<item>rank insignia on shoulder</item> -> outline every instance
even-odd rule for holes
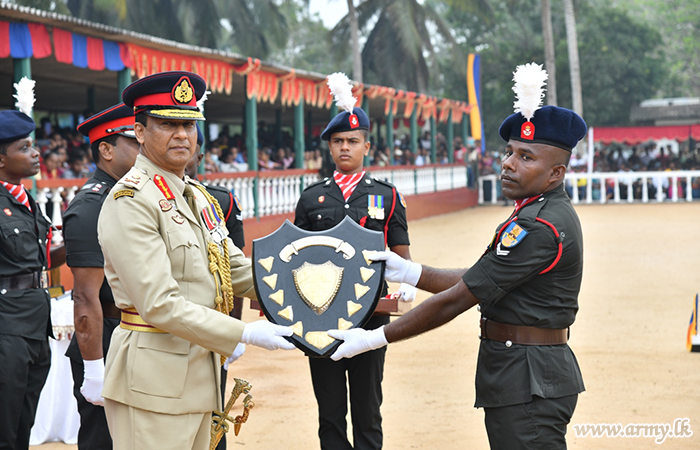
[[[515,221],[510,224],[502,234],[500,242],[500,246],[504,248],[510,248],[514,247],[522,241],[529,233],[516,222]]]
[[[115,192],[113,196],[115,200],[121,197],[134,197],[134,191],[130,189],[123,189],[116,192]]]

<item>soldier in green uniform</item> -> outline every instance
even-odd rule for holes
[[[394,253],[382,252],[372,259],[387,261],[386,276],[390,281],[405,282],[436,294],[402,317],[380,329],[369,331],[357,329],[345,331],[331,330],[329,335],[345,341],[331,358],[336,359],[350,356],[416,335],[443,325],[465,311],[477,305],[481,313],[481,340],[477,365],[475,406],[484,408],[486,427],[492,449],[564,449],[566,429],[574,411],[578,394],[585,389],[576,358],[567,343],[569,331],[577,313],[583,263],[583,243],[579,219],[564,190],[563,183],[572,148],[586,135],[586,125],[578,115],[564,108],[546,106],[535,111],[531,118],[518,112],[508,117],[501,125],[499,134],[507,142],[503,159],[501,175],[503,195],[515,201],[515,209],[507,219],[496,228],[496,233],[482,257],[469,269],[436,269],[400,259]]]

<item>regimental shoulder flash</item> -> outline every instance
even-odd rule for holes
[[[115,192],[114,191],[113,197],[115,200],[118,199],[122,197],[129,197],[133,198],[134,197],[134,193],[135,191],[131,189],[122,189]]]

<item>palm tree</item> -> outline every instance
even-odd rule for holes
[[[433,30],[449,45],[456,50],[458,46],[451,33],[449,26],[431,3],[422,4],[416,0],[364,0],[356,7],[357,19],[361,31],[373,24],[372,29],[368,31],[367,38],[361,53],[364,75],[371,74],[371,82],[381,84],[401,87],[420,92],[427,92],[430,78],[430,71],[426,56],[432,60],[435,55],[433,44],[435,40],[430,34]],[[331,31],[332,49],[335,55],[347,55],[352,38],[352,15],[350,11]],[[352,5],[352,0],[348,0],[348,5]]]
[[[288,33],[287,22],[275,0],[157,0],[145,1],[137,0],[68,0],[64,3],[44,0],[18,0],[19,4],[47,10],[47,4],[55,6],[57,11],[69,13],[77,17],[167,39],[210,48],[239,51],[244,54],[260,58],[266,58],[272,49],[282,47],[286,44]],[[63,10],[66,6],[68,11]]]
[[[556,107],[557,103],[556,69],[554,45],[551,14],[551,5],[550,0],[541,0],[541,6],[542,12],[541,17],[543,38],[545,53],[545,67],[548,73],[547,88],[547,103]]]
[[[572,101],[573,111],[583,117],[583,110],[579,56],[576,27],[576,23],[573,4],[573,0],[564,0],[564,6],[567,41],[571,79],[572,95]]]
[[[357,13],[354,4],[354,0],[347,0],[348,8],[348,18],[350,22],[350,29],[352,46],[353,64],[353,71],[352,78],[361,83],[363,82],[362,62],[359,44],[359,27]]]

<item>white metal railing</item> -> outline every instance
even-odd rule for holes
[[[566,173],[565,187],[574,204],[587,203],[625,203],[640,202],[644,203],[669,201],[671,202],[700,200],[700,170],[689,171],[633,172],[570,173]],[[498,201],[497,192],[497,185],[501,176],[493,174],[479,177],[479,186],[478,204],[490,203],[495,205]],[[490,181],[490,187],[487,185],[491,200],[485,201],[484,181]],[[693,181],[698,187],[693,195]]]
[[[302,191],[310,185],[320,180],[319,172],[306,170],[288,170],[286,171],[227,173],[207,174],[206,179],[207,183],[222,186],[235,193],[240,200],[242,207],[242,217],[245,219],[293,212]],[[463,188],[468,186],[467,168],[463,165],[453,165],[443,166],[399,166],[367,169],[372,177],[385,180],[395,185],[398,191],[407,196]],[[82,179],[73,180],[36,180],[36,200],[42,211],[50,213],[52,222],[60,228],[62,224],[62,214],[79,189],[88,180]]]

